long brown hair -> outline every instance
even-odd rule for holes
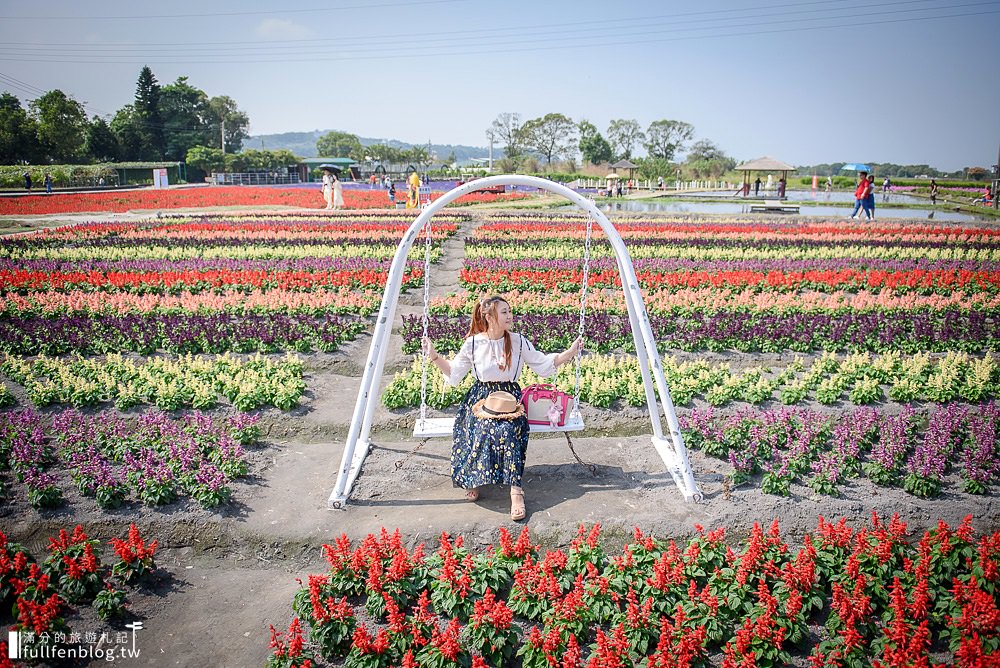
[[[495,295],[481,300],[476,303],[473,310],[467,338],[480,333],[486,333],[488,328],[487,314],[497,320],[497,308],[499,303],[509,304],[503,297]],[[509,331],[504,331],[504,349],[506,368],[510,369],[512,356],[512,339]]]

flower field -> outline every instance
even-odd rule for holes
[[[162,571],[196,567],[193,540],[252,566],[233,568],[224,586],[246,586],[273,610],[268,666],[513,666],[514,668],[996,666],[1000,656],[1000,528],[989,510],[1000,485],[1000,229],[908,222],[877,225],[697,218],[615,220],[633,259],[705,504],[686,512],[672,507],[648,527],[667,478],[630,460],[633,438],[624,435],[606,466],[592,433],[580,434],[588,469],[530,453],[531,528],[514,535],[496,525],[507,499],[454,505],[439,477],[447,466],[446,446],[382,448],[365,465],[362,501],[323,549],[326,571],[305,577],[291,602],[285,562],[328,525],[300,485],[335,457],[311,440],[339,442],[350,408],[345,377],[357,377],[361,360],[343,346],[370,331],[398,242],[416,213],[394,211],[169,215],[145,222],[95,222],[0,239],[0,511],[31,531],[57,516],[95,520],[107,536],[124,536],[126,527],[149,520],[172,562]],[[585,221],[576,215],[449,210],[435,216],[430,259],[459,271],[459,286],[434,281],[429,332],[440,352],[455,351],[468,328],[470,307],[484,294],[505,293],[515,310],[516,325],[543,351],[564,349],[577,334]],[[123,607],[127,589],[155,568],[156,546],[131,526],[127,539],[114,539],[115,565],[103,565],[98,544],[79,528],[53,539],[49,557],[37,557],[0,534],[0,621],[44,644],[43,631],[69,634],[73,607],[91,606],[103,620]],[[598,229],[592,247],[580,398],[594,434],[632,426],[646,403],[613,253]],[[374,426],[397,429],[421,402],[422,363],[394,356],[381,402],[395,413]],[[143,204],[123,200],[102,209],[167,208],[167,199],[227,194],[251,199],[213,206],[256,206],[282,189],[210,188],[141,193]],[[422,330],[418,294],[407,296],[399,319],[403,355],[416,355]],[[429,373],[426,397],[431,409],[452,411],[471,383],[446,388],[439,373]],[[562,514],[621,495],[608,527],[579,525]],[[204,622],[230,653],[268,640],[234,632],[233,617]],[[187,620],[169,606],[150,604],[150,633],[173,637]],[[169,593],[202,605],[214,590],[215,612],[232,601],[221,587],[206,590],[210,570],[223,571],[214,561],[200,584]],[[422,240],[408,258],[402,289],[417,292],[425,279]],[[576,368],[566,364],[550,381],[571,394],[576,387]],[[418,517],[412,536],[373,527]],[[469,229],[460,271],[452,236]],[[434,547],[419,543],[424,521],[440,536]],[[349,207],[383,191],[345,191]],[[39,205],[72,204],[73,196],[38,197]],[[390,488],[415,491],[418,503],[397,500]],[[310,208],[320,206],[318,192],[300,189]],[[540,381],[529,369],[518,379],[524,386]]]
[[[96,629],[72,630],[65,618],[80,606],[92,607],[100,620],[107,623],[127,616],[127,595],[142,585],[148,573],[156,568],[157,541],[147,542],[135,525],[131,523],[126,539],[114,537],[108,542],[117,558],[110,564],[102,563],[101,541],[89,538],[80,524],[70,532],[60,529],[56,538],[49,537],[48,554],[40,563],[27,547],[11,542],[0,530],[0,605],[6,611],[13,610],[13,623],[9,629],[20,633],[20,656],[25,657],[59,656],[51,652],[65,649],[66,636],[76,636],[70,643],[96,645],[99,638]],[[0,641],[0,665],[13,666],[7,640]],[[112,647],[104,650],[99,658],[114,660],[116,650]],[[101,630],[105,640],[115,633],[109,626]]]
[[[132,210],[219,207],[243,207],[250,209],[257,207],[274,206],[321,209],[325,206],[318,183],[315,188],[296,187],[292,188],[254,187],[249,186],[176,188],[157,190],[136,190],[119,192],[75,193],[0,198],[0,215],[46,215],[81,212],[124,212]],[[387,209],[391,205],[384,190],[344,189],[345,208],[352,209]],[[515,200],[529,196],[523,193],[508,193],[498,194],[477,192],[461,197],[455,204],[466,204]],[[442,193],[431,193],[431,200],[440,197]]]
[[[310,577],[293,599],[294,616],[287,632],[272,630],[270,667],[307,666],[314,660],[342,661],[345,667],[413,666],[632,667],[767,667],[789,665],[795,655],[812,666],[930,666],[944,654],[960,667],[990,666],[1000,651],[1000,533],[977,535],[967,520],[955,529],[942,522],[911,542],[905,524],[895,516],[887,523],[874,514],[867,524],[820,521],[796,546],[785,541],[776,519],[766,531],[756,524],[747,537],[731,537],[724,528],[699,532],[689,541],[658,538],[637,529],[619,553],[601,544],[600,525],[581,527],[567,550],[540,550],[525,527],[516,540],[502,527],[498,544],[474,553],[461,538],[442,533],[437,550],[427,555],[423,543],[408,551],[399,533],[370,534],[356,546],[345,536],[323,547],[329,570]]]
[[[858,224],[729,222],[673,222],[627,219],[615,222],[633,259],[663,361],[664,372],[690,446],[729,463],[732,482],[759,484],[766,493],[789,495],[794,483],[816,493],[838,495],[847,481],[860,476],[924,497],[935,496],[948,486],[983,494],[1000,482],[1000,446],[993,423],[1000,382],[996,353],[1000,346],[1000,233],[996,229],[909,223]],[[438,350],[455,351],[464,337],[472,304],[481,294],[504,293],[512,303],[520,331],[534,332],[534,343],[544,351],[566,348],[577,334],[585,221],[577,217],[530,214],[490,216],[466,241],[466,260],[460,277],[465,291],[434,300],[428,330]],[[596,408],[646,404],[613,252],[598,227],[591,248],[585,357],[581,364],[580,400]],[[422,370],[418,362],[396,375],[383,394],[383,403],[392,408],[419,405]],[[427,403],[438,409],[458,404],[467,387],[446,388],[437,374],[431,374]],[[404,352],[417,351],[423,323],[419,316],[403,318]],[[576,386],[575,369],[565,367],[552,380],[561,390],[573,393]],[[529,370],[519,380],[524,386],[539,381]],[[850,430],[863,422],[869,430]]]
[[[223,408],[243,412],[270,408],[285,411],[296,408],[305,389],[303,360],[294,353],[331,352],[369,329],[368,316],[377,308],[393,254],[416,213],[374,212],[362,214],[305,215],[173,216],[146,223],[95,223],[54,228],[29,235],[0,239],[0,337],[0,405],[17,408],[0,416],[0,496],[23,495],[36,509],[61,505],[67,485],[72,484],[104,510],[133,499],[154,506],[187,496],[208,508],[228,501],[231,480],[248,472],[241,448],[252,428],[237,425],[238,439],[197,411]],[[464,216],[447,212],[436,221],[432,241],[432,260],[438,260],[441,243],[454,233]],[[424,267],[422,246],[404,271],[404,289],[421,282]],[[128,438],[123,415],[131,411],[138,433]],[[93,419],[71,412],[48,412],[49,409],[98,411]],[[250,418],[238,413],[225,424],[241,425]],[[191,411],[169,419],[158,411]],[[18,396],[37,411],[18,407]]]

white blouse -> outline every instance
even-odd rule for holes
[[[515,381],[518,377],[522,367],[525,363],[537,374],[542,377],[553,376],[556,372],[555,361],[558,353],[545,354],[535,349],[531,342],[517,333],[511,332],[512,351],[510,368],[500,369],[498,362],[504,360],[504,337],[496,340],[489,339],[485,333],[475,335],[466,339],[458,353],[451,361],[451,375],[446,380],[446,384],[454,386],[459,385],[471,369],[478,380],[486,382]]]

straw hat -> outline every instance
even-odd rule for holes
[[[485,398],[475,403],[472,408],[473,415],[481,419],[503,419],[512,420],[525,415],[523,405],[510,393],[503,391],[497,391],[491,393]]]

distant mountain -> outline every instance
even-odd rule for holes
[[[288,149],[301,158],[317,157],[316,140],[332,130],[315,130],[310,132],[292,132],[251,136],[244,144],[244,148],[273,150]],[[432,155],[437,155],[437,160],[444,161],[454,152],[456,161],[460,164],[468,163],[474,158],[488,158],[489,152],[487,148],[461,145],[447,145],[431,144],[429,149]],[[362,145],[386,144],[398,148],[410,148],[416,144],[409,143],[394,139],[358,137]],[[420,146],[427,146],[421,142]]]

